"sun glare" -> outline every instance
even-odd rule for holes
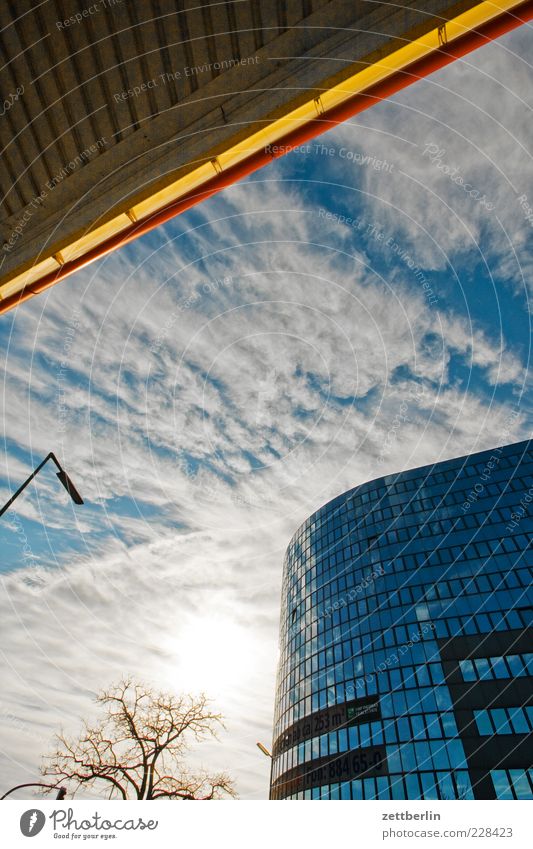
[[[172,652],[176,657],[176,671],[180,680],[180,690],[195,692],[205,691],[210,697],[219,698],[229,691],[234,691],[242,686],[250,674],[254,656],[254,638],[245,627],[234,622],[225,616],[219,614],[191,619],[182,626],[172,640]]]

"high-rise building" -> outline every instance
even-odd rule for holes
[[[313,514],[295,534],[285,555],[271,789],[272,799],[533,799],[533,640],[532,613],[533,441],[527,441],[380,478],[343,493]]]

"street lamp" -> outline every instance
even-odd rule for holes
[[[82,505],[84,502],[70,478],[57,459],[54,453],[50,452],[3,507],[0,510],[0,517],[4,514],[15,500],[39,472],[48,460],[52,460],[59,470],[56,474],[59,480],[70,496],[73,502],[78,505]]]
[[[271,752],[260,742],[256,742],[256,745],[263,754],[270,759],[271,764],[270,769],[270,787],[272,787],[273,771],[273,756]]]
[[[260,751],[266,756],[270,758],[272,758],[272,754],[270,752],[261,742],[257,742],[256,744]]]

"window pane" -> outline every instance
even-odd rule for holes
[[[503,657],[491,657],[490,659],[495,677],[498,679],[502,679],[509,678],[509,673],[506,666],[505,661]]]
[[[533,798],[525,770],[511,769],[509,772],[511,780],[513,784],[516,795],[518,799],[531,799]]]
[[[399,718],[397,722],[398,737],[401,742],[407,742],[411,740],[411,733],[409,725],[409,721],[405,718]]]
[[[403,784],[402,776],[398,775],[390,776],[391,784],[392,798],[396,800],[401,800],[405,799],[405,792]]]
[[[368,778],[363,780],[364,790],[364,796],[366,800],[371,800],[376,798],[376,794],[375,779],[373,778]]]
[[[338,731],[339,748],[339,752],[346,752],[348,749],[348,737],[346,729],[342,729]]]
[[[351,782],[352,792],[352,799],[359,800],[363,799],[362,788],[362,780],[355,780]]]
[[[488,712],[484,710],[480,710],[478,711],[474,711],[474,717],[477,727],[478,732],[481,736],[485,736],[493,734],[493,729],[490,721]]]
[[[372,722],[371,725],[371,731],[372,741],[374,745],[383,745],[383,737],[382,724],[379,722]]]
[[[435,777],[433,773],[422,773],[421,777],[423,790],[423,795],[424,799],[438,799],[438,794],[437,789],[435,785]]]
[[[496,733],[499,734],[509,734],[513,732],[509,724],[505,711],[502,709],[495,709],[490,711],[490,714],[494,724]]]
[[[358,730],[357,726],[353,726],[348,729],[349,747],[350,751],[359,747],[359,739]]]
[[[391,772],[400,772],[401,768],[400,757],[398,749],[388,746],[386,749],[388,767]]]
[[[527,675],[533,676],[533,652],[528,654],[524,654],[522,657],[527,670]]]
[[[491,772],[491,776],[493,781],[495,792],[498,799],[512,799],[514,798],[509,784],[505,770],[496,770]]]
[[[446,737],[454,736],[458,734],[455,719],[452,713],[443,713],[441,716],[441,720],[444,728],[444,732]]]
[[[424,718],[422,715],[416,715],[411,717],[411,721],[413,732],[414,739],[426,739],[426,734]]]
[[[410,772],[416,770],[416,764],[413,746],[412,744],[410,745],[405,745],[401,747],[401,754],[403,769],[404,772]]]
[[[421,794],[419,780],[418,775],[415,773],[405,776],[405,780],[409,799],[421,799]]]
[[[341,799],[344,800],[348,800],[351,798],[350,789],[350,783],[348,782],[343,782],[341,785]]]
[[[466,761],[463,746],[461,741],[457,739],[449,741],[447,745],[450,759],[450,762],[454,765],[455,769],[466,769]]]
[[[456,798],[455,791],[450,773],[439,772],[437,776],[439,789],[441,798],[444,799],[451,800]]]
[[[377,787],[377,795],[379,799],[390,799],[390,790],[389,785],[388,778],[383,776],[376,779]]]
[[[529,733],[529,727],[522,708],[509,708],[508,712],[513,730],[516,734]]]
[[[517,655],[507,656],[507,662],[511,670],[513,677],[521,677],[526,674],[520,656]]]
[[[474,661],[476,669],[478,673],[480,679],[488,679],[493,677],[487,658],[479,658]]]
[[[473,800],[474,796],[470,781],[469,775],[467,771],[461,771],[453,770],[453,776],[455,780],[457,798],[460,799]]]
[[[436,768],[440,770],[447,770],[450,766],[446,749],[446,743],[442,741],[432,741],[430,745],[432,753],[433,763]]]
[[[441,738],[442,734],[440,729],[440,725],[437,714],[426,714],[426,720],[428,735],[430,738],[437,739]]]

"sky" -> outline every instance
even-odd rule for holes
[[[38,779],[40,760],[60,728],[75,735],[82,718],[93,716],[95,693],[128,673],[155,686],[179,692],[206,692],[227,720],[219,742],[201,744],[191,755],[193,764],[232,773],[241,799],[267,798],[270,764],[254,743],[271,743],[283,554],[292,535],[309,514],[342,491],[382,475],[528,438],[531,424],[529,300],[533,267],[533,231],[526,204],[533,205],[531,28],[523,27],[329,132],[120,251],[100,261],[1,318],[3,420],[0,492],[2,504],[49,451],[57,453],[86,502],[74,507],[48,465],[1,520],[0,789]]]

